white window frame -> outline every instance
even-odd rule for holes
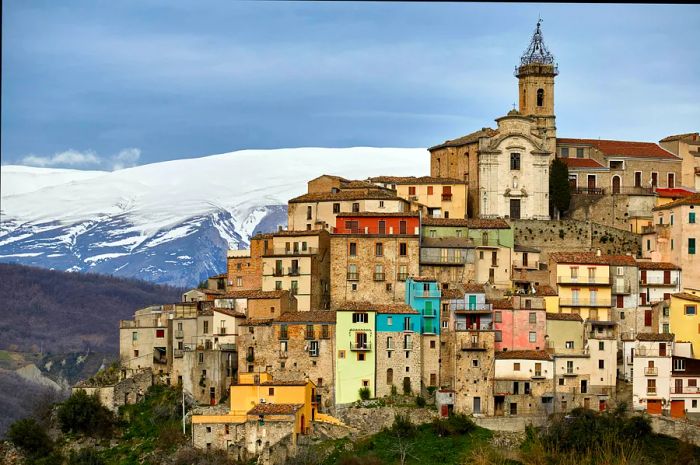
[[[620,168],[623,172],[625,169],[625,160],[615,159],[609,159],[608,162],[608,169],[611,170],[611,162],[622,162],[622,168]]]

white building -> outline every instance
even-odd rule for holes
[[[671,263],[662,262],[644,261],[638,261],[639,271],[639,288],[641,305],[647,305],[664,300],[670,299],[671,294],[677,293],[681,291],[681,268]]]
[[[672,360],[674,340],[674,334],[639,333],[636,338],[636,342],[632,352],[632,364],[631,375],[633,382],[633,410],[645,410],[651,414],[661,414],[663,410],[669,408],[670,404]]]

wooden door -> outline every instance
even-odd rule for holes
[[[671,400],[671,407],[670,411],[671,417],[676,418],[685,418],[685,402],[682,398],[678,400]]]
[[[670,284],[671,282],[671,274],[670,270],[664,270],[664,284]]]
[[[619,176],[614,176],[612,180],[612,186],[613,194],[619,194],[620,192],[620,185],[621,181]]]
[[[521,203],[520,199],[511,199],[510,202],[510,218],[513,219],[520,219],[521,211]]]
[[[588,175],[587,180],[588,185],[587,183],[589,189],[595,189],[596,187],[596,176],[594,175]]]
[[[674,382],[674,391],[672,391],[676,394],[682,394],[683,392],[683,380],[681,379],[675,379]]]

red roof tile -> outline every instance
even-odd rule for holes
[[[653,211],[657,211],[675,208],[675,207],[687,205],[700,205],[700,193],[697,193],[690,196],[681,198],[679,199],[660,206],[658,206],[652,209]]]
[[[482,129],[461,137],[452,140],[448,140],[441,144],[432,147],[427,150],[431,151],[436,150],[441,148],[450,147],[457,147],[465,145],[472,143],[478,142],[479,138],[484,137],[492,137],[496,135],[498,131],[490,128],[484,127]]]
[[[571,169],[580,168],[608,169],[603,166],[603,165],[596,161],[592,159],[586,158],[558,158],[563,162]]]
[[[572,321],[576,321],[581,322],[583,321],[582,317],[578,314],[568,313],[551,313],[547,312],[546,315],[546,319],[549,320]]]
[[[281,314],[275,321],[278,322],[313,323],[336,323],[336,311],[321,310],[319,311],[306,311],[286,312]]]
[[[230,298],[237,299],[235,298],[258,299],[276,299],[288,297],[289,293],[289,290],[275,290],[271,291],[253,290],[241,290],[239,291],[230,291],[225,294],[222,298]]]
[[[656,192],[659,197],[666,198],[675,198],[686,197],[693,196],[694,192],[687,190],[683,188],[656,188]]]
[[[507,299],[490,300],[486,300],[490,303],[491,303],[494,309],[513,309],[513,303],[511,299],[507,298]]]
[[[655,262],[651,261],[639,260],[637,263],[639,270],[679,270],[682,268],[672,263],[664,262]]]
[[[355,190],[342,190],[338,192],[319,192],[309,193],[290,199],[287,203],[321,202],[326,201],[339,201],[362,200],[372,199],[385,200],[400,200],[406,202],[391,191],[377,187],[373,189]]]
[[[303,407],[303,404],[280,404],[266,403],[262,403],[257,405],[247,412],[248,415],[289,415],[294,414]]]
[[[592,146],[602,152],[607,157],[613,156],[643,158],[656,158],[680,160],[676,155],[660,147],[658,144],[650,142],[624,141],[592,139],[557,138],[557,145],[587,145]]]
[[[668,136],[660,140],[660,142],[667,142],[687,139],[692,141],[696,140],[700,140],[700,134],[697,132],[693,133],[688,133]]]
[[[420,313],[405,303],[385,304],[377,304],[369,302],[345,302],[337,305],[337,311],[371,311],[388,314],[389,313],[415,314]]]
[[[539,286],[535,286],[536,294],[534,295],[541,296],[554,296],[558,295],[557,291],[552,287],[548,285],[537,285]]]
[[[482,219],[472,218],[468,219],[452,218],[440,218],[426,217],[422,219],[422,224],[426,226],[445,226],[464,227],[474,229],[510,229],[510,225],[503,219]]]
[[[511,351],[500,351],[495,353],[495,359],[517,359],[540,360],[551,360],[551,357],[548,352],[544,351],[528,350],[515,350]]]
[[[631,255],[610,255],[602,254],[599,256],[594,252],[557,252],[550,254],[550,258],[556,263],[579,264],[594,264],[620,266],[637,266],[636,260]]]
[[[669,342],[673,341],[675,337],[673,333],[638,333],[636,338],[638,341],[642,341],[657,342],[655,341]]]
[[[420,217],[420,212],[415,211],[413,212],[353,212],[338,213],[336,216],[337,218],[358,217]]]

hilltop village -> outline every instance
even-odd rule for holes
[[[668,136],[658,143],[557,137],[554,106],[554,89],[558,68],[544,44],[539,24],[515,72],[519,87],[519,107],[496,119],[496,128],[484,128],[429,148],[431,170],[422,177],[379,176],[361,180],[344,179],[341,172],[309,180],[307,193],[288,201],[288,228],[253,236],[247,250],[229,250],[226,271],[207,280],[207,285],[184,293],[181,301],[140,309],[119,327],[122,381],[108,388],[84,384],[78,387],[97,393],[110,408],[137,401],[151,382],[179,385],[201,405],[210,406],[191,416],[194,446],[204,449],[233,449],[256,455],[277,442],[310,434],[319,424],[338,425],[337,411],[359,401],[403,394],[426,397],[444,415],[454,412],[477,416],[535,416],[582,407],[598,411],[612,408],[623,390],[631,395],[633,409],[679,417],[699,415],[700,343],[700,264],[696,250],[700,232],[695,207],[700,205],[700,138],[698,133]],[[556,159],[568,168],[571,204],[561,221],[551,204],[550,170]]]

